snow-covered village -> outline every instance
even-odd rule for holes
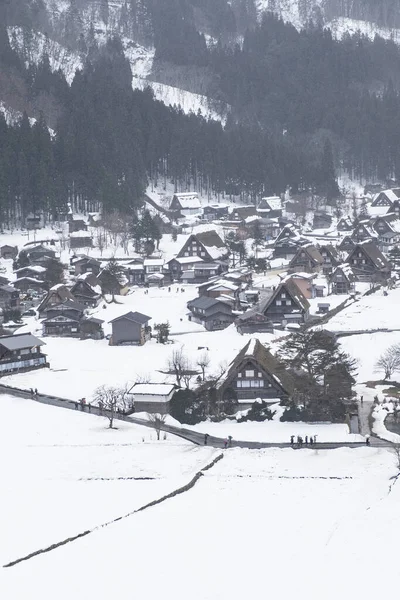
[[[400,7],[390,0],[15,0],[0,3],[0,399],[3,421],[0,439],[0,600],[245,600],[271,595],[279,600],[371,600],[394,597],[400,581],[396,550],[400,529],[400,189]]]
[[[7,421],[1,439],[4,455],[12,457],[3,462],[2,530],[8,543],[0,548],[8,580],[31,577],[59,576],[59,560],[78,574],[65,586],[70,598],[78,584],[92,597],[104,597],[122,585],[124,569],[134,560],[143,578],[149,578],[146,556],[163,553],[161,583],[153,582],[149,598],[162,593],[167,580],[172,587],[173,568],[163,555],[178,556],[190,573],[197,561],[226,560],[223,546],[233,544],[238,534],[251,544],[248,507],[263,503],[277,516],[284,507],[285,517],[264,532],[275,544],[266,550],[268,561],[277,569],[276,547],[281,553],[296,529],[312,557],[331,562],[339,551],[341,569],[353,568],[354,558],[346,541],[368,507],[367,528],[382,527],[398,492],[394,483],[400,437],[398,400],[400,279],[398,275],[397,240],[400,229],[398,188],[371,194],[360,189],[341,199],[341,218],[328,205],[298,217],[289,198],[263,197],[254,205],[201,197],[196,192],[168,193],[149,189],[138,226],[129,230],[123,221],[93,213],[75,213],[70,205],[66,215],[55,223],[43,223],[43,215],[29,215],[25,227],[1,233],[1,397]],[[109,564],[107,550],[113,542],[124,550],[113,564],[113,578],[96,576],[96,584],[80,570]],[[190,540],[182,525],[202,538],[206,521],[207,543],[201,542],[186,564],[180,546]],[[215,598],[238,593],[225,578],[209,596],[200,579],[197,598]],[[160,540],[145,535],[152,522],[163,533]],[[300,578],[305,576],[299,555],[293,550]],[[314,527],[330,505],[328,523]],[[244,561],[265,560],[247,553]],[[291,495],[296,496],[296,510],[288,504]],[[238,486],[237,477],[254,481]],[[335,534],[340,517],[345,522]],[[236,519],[243,507],[245,518]]]

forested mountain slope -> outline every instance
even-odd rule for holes
[[[154,181],[172,179],[178,189],[196,188],[205,193],[236,194],[253,199],[262,194],[280,193],[288,189],[333,197],[337,193],[335,170],[345,171],[352,177],[383,181],[400,176],[400,100],[399,95],[400,49],[393,41],[357,35],[337,39],[320,25],[334,9],[334,3],[298,1],[284,4],[301,10],[307,25],[303,30],[285,22],[269,11],[260,18],[261,7],[280,11],[284,2],[263,3],[246,0],[132,0],[15,0],[0,6],[0,102],[8,115],[25,112],[37,120],[33,127],[26,116],[21,124],[1,123],[3,153],[0,168],[0,198],[2,219],[42,208],[52,214],[71,200],[83,208],[103,207],[125,210],[139,206],[149,177]],[[167,108],[156,100],[169,94],[169,104],[180,103],[181,89],[190,90],[183,103],[189,117],[180,110]],[[386,23],[385,0],[377,1],[382,9],[376,17],[383,27]],[[197,115],[199,109],[207,116],[218,117],[221,122],[208,121]],[[145,88],[147,76],[158,97]]]

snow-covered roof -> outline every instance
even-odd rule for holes
[[[143,396],[154,395],[162,397],[166,397],[170,395],[174,391],[175,387],[173,384],[151,383],[138,383],[133,386],[129,391],[129,393],[135,396]]]
[[[273,196],[269,197],[264,197],[260,200],[262,204],[267,204],[270,208],[272,210],[281,210],[282,208],[282,201],[280,197],[278,196]]]
[[[261,217],[257,215],[251,215],[253,216],[249,216],[244,219],[245,223],[247,224],[261,220]]]
[[[68,236],[71,238],[92,238],[91,233],[85,230],[80,230],[78,231],[73,232]]]
[[[234,291],[238,290],[240,286],[239,285],[229,281],[222,279],[213,284],[210,288],[209,286],[208,291],[216,291],[221,288],[224,289],[222,288],[228,289]]]
[[[42,266],[36,265],[27,265],[29,266],[18,268],[20,269],[15,270],[15,273],[17,273],[21,272],[25,270],[29,270],[38,273],[44,273],[46,270],[46,268]]]
[[[144,260],[144,266],[162,266],[164,263],[164,259],[162,258],[148,258]]]
[[[179,203],[182,209],[188,209],[201,208],[201,204],[197,193],[189,192],[184,193],[177,193],[173,195]]]
[[[183,257],[174,259],[179,263],[182,264],[189,264],[193,263],[204,262],[202,258],[198,256],[193,256],[191,257]]]

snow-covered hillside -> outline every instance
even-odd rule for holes
[[[290,22],[299,30],[306,26],[307,22],[312,21],[316,23],[323,23],[325,27],[331,29],[332,33],[335,37],[340,39],[346,34],[351,34],[360,33],[372,39],[376,34],[385,39],[393,39],[394,42],[400,43],[400,29],[389,27],[383,27],[372,21],[352,18],[348,16],[349,12],[344,4],[335,3],[322,0],[255,0],[257,11],[259,21],[265,12],[271,11],[278,15],[286,22]]]
[[[39,32],[32,32],[27,36],[27,31],[19,27],[10,27],[8,30],[11,47],[15,50],[22,56],[27,66],[30,64],[38,64],[45,54],[49,57],[50,66],[53,71],[61,70],[64,74],[67,81],[71,83],[77,69],[81,69],[83,65],[83,61],[79,54],[64,47],[62,45]]]

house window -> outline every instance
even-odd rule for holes
[[[262,376],[262,373],[261,372],[257,372],[258,379],[259,378],[263,377]]]
[[[189,256],[189,252],[187,250],[184,254],[184,256],[188,257]]]
[[[366,260],[364,259],[363,258],[361,262],[363,263],[361,264],[366,264]]]
[[[281,293],[281,297],[282,299],[286,298],[286,293],[284,292]]]
[[[201,251],[200,254],[200,256],[205,256],[205,251]]]
[[[286,300],[286,306],[290,306],[292,303],[290,299]]]
[[[254,370],[246,370],[245,373],[245,377],[250,378],[250,377],[254,377],[254,372],[255,374]]]
[[[238,378],[242,378],[242,373],[238,373]]]
[[[276,303],[277,306],[281,306],[282,305],[282,301],[281,300],[277,300]]]

